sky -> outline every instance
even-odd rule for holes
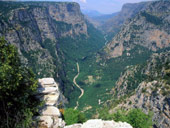
[[[120,11],[123,4],[128,3],[136,3],[144,1],[150,1],[148,0],[59,0],[62,1],[73,1],[77,2],[81,5],[81,9],[88,10],[95,10],[103,14],[109,14]]]
[[[121,10],[123,4],[128,3],[136,3],[144,1],[150,1],[148,0],[72,0],[78,2],[81,6],[82,9],[91,10],[95,10],[101,12],[99,13],[107,14],[114,13],[112,12],[117,12]]]
[[[71,1],[78,2],[80,4],[81,8],[81,9],[88,10],[95,10],[103,14],[109,14],[120,11],[123,4],[128,3],[136,3],[144,1],[150,1],[148,0],[42,0],[45,1]],[[38,0],[34,0],[36,1]]]

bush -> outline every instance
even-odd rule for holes
[[[142,112],[142,110],[138,109],[133,109],[129,111],[127,115],[127,122],[133,126],[133,128],[150,128],[152,125],[152,115],[150,112],[148,115]]]
[[[125,111],[119,110],[117,112],[113,114],[113,119],[114,121],[118,121],[127,122],[127,117],[125,115]]]
[[[0,38],[0,114],[0,127],[7,128],[15,127],[16,128],[24,127],[25,128],[29,127],[32,122],[32,116],[36,113],[38,109],[37,109],[40,103],[35,97],[35,95],[37,88],[37,82],[34,75],[32,71],[26,68],[21,66],[19,57],[17,51],[17,50],[14,46],[9,44],[2,38]]]
[[[104,110],[109,110],[105,108],[106,109],[101,110],[99,114],[99,117],[104,120],[113,120],[119,122],[117,121],[127,122],[133,126],[133,128],[150,128],[152,125],[152,115],[151,113],[147,114],[146,114],[139,109],[133,109],[129,111],[122,110],[118,110],[118,111],[112,114],[108,114],[110,113],[107,111],[104,112]]]
[[[77,110],[75,110],[71,108],[67,109],[66,109],[64,113],[64,119],[67,125],[70,125],[76,123],[82,123],[86,121],[86,119],[85,115]]]

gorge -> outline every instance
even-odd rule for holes
[[[133,113],[143,112],[142,116],[146,117],[149,120],[140,120],[147,126],[142,128],[149,128],[150,125],[156,128],[170,128],[170,118],[170,64],[170,1],[166,0],[154,1],[131,4],[125,4],[120,12],[101,22],[97,25],[88,18],[81,12],[79,3],[73,2],[47,2],[43,1],[39,2],[30,1],[22,2],[0,1],[0,37],[4,37],[8,44],[12,44],[16,47],[23,67],[31,68],[35,75],[35,79],[40,79],[39,82],[43,87],[38,87],[39,99],[45,102],[43,108],[50,106],[55,112],[50,115],[43,113],[39,118],[48,122],[44,123],[48,127],[85,128],[89,128],[93,126],[90,119],[95,118],[94,122],[98,122],[101,128],[105,128],[105,126],[112,127],[116,122],[110,120],[120,121],[129,123],[128,127],[140,128],[140,126],[135,126],[132,121]],[[64,117],[64,111],[70,108],[73,108],[78,111],[83,112],[88,119],[83,122],[75,122],[81,124],[76,124],[72,126],[65,126]],[[3,76],[3,72],[1,72],[2,67],[0,70],[0,76]],[[3,56],[0,64],[3,66]],[[152,114],[152,120],[149,119]],[[41,112],[36,114],[41,115]],[[41,97],[43,94],[44,98]]]

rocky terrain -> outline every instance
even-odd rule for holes
[[[82,34],[87,36],[87,25],[82,14],[81,14],[79,5],[76,3],[69,3],[45,2],[1,2],[0,19],[0,36],[4,36],[7,41],[12,44],[16,45],[22,58],[23,63],[32,67],[34,71],[39,77],[46,76],[56,76],[55,71],[62,67],[61,57],[61,50],[59,46],[59,38],[70,36],[72,37],[77,36]],[[59,66],[55,66],[58,64]],[[57,71],[60,72],[62,71]]]
[[[42,101],[44,102],[44,106],[41,108],[39,112],[40,116],[36,117],[37,121],[38,119],[38,124],[37,124],[40,128],[44,126],[45,127],[49,128],[54,127],[54,128],[63,127],[65,126],[65,122],[62,120],[61,115],[61,114],[58,108],[61,107],[64,101],[63,97],[59,90],[59,85],[55,82],[53,78],[42,78],[44,79],[39,79],[39,84],[38,93],[37,97]]]
[[[166,48],[170,46],[170,33],[169,29],[170,21],[169,17],[170,15],[170,2],[168,1],[156,1],[158,2],[153,2],[148,5],[145,9],[141,11],[133,18],[129,19],[129,21],[124,24],[120,32],[112,39],[111,43],[108,44],[106,49],[105,50],[108,54],[108,58],[112,58],[122,56],[123,52],[127,52],[131,50],[136,46],[141,46],[147,48],[152,51],[157,51],[161,49]]]
[[[140,12],[140,11],[145,9],[150,3],[151,2],[142,2],[140,3],[130,3],[123,5],[122,10],[115,15],[117,16],[114,16],[107,21],[103,24],[102,24],[100,28],[106,33],[112,37],[120,31],[122,26],[126,21],[127,20],[131,18],[136,17],[134,16]]]
[[[22,65],[24,65],[32,69],[36,75],[37,78],[49,77],[53,78],[60,83],[60,88],[61,90],[67,98],[70,98],[69,93],[75,90],[72,84],[72,76],[74,76],[74,69],[76,69],[75,64],[77,60],[87,56],[97,50],[103,47],[104,43],[104,39],[102,33],[96,29],[85,19],[83,14],[81,13],[79,4],[74,2],[34,2],[36,1],[28,2],[5,2],[0,1],[1,8],[0,9],[0,37],[3,36],[10,43],[15,45],[18,49],[19,54],[22,61]]]
[[[89,120],[83,124],[76,124],[64,127],[65,128],[132,128],[132,126],[130,124],[126,123],[111,121],[104,121],[99,119],[95,119],[93,120]]]
[[[146,113],[153,111],[153,116],[154,128],[159,127],[168,128],[170,123],[170,95],[170,83],[169,79],[170,75],[170,53],[162,51],[168,51],[170,46],[170,1],[158,1],[135,4],[126,4],[118,15],[112,20],[109,21],[113,23],[103,28],[113,36],[120,31],[109,44],[106,38],[100,33],[89,23],[85,19],[80,10],[80,6],[76,3],[72,2],[0,2],[1,6],[0,11],[0,36],[4,36],[8,42],[17,46],[23,65],[32,68],[35,73],[37,78],[50,77],[39,80],[39,85],[37,97],[44,102],[44,106],[40,108],[39,115],[36,119],[40,121],[37,125],[44,127],[87,128],[105,128],[114,127],[131,128],[129,124],[120,122],[97,120],[89,120],[83,124],[75,124],[71,126],[65,126],[60,108],[63,104],[64,99],[59,90],[59,86],[69,100],[70,107],[75,107],[76,102],[80,104],[78,109],[84,110],[89,117],[94,115],[98,108],[103,107],[104,103],[108,101],[108,104],[112,106],[110,114],[121,108],[125,109],[140,108]],[[81,68],[81,74],[76,75],[76,63],[79,63]],[[141,65],[148,57],[152,53],[156,53],[148,60],[146,64]],[[104,50],[98,50],[106,44]],[[79,95],[78,87],[83,93]],[[77,100],[78,96],[82,96],[80,101]],[[81,86],[74,86],[73,82]],[[54,79],[61,83],[56,83]],[[96,52],[98,52],[96,57]],[[126,70],[124,71],[125,66]]]
[[[121,108],[126,109],[139,108],[141,109],[146,113],[150,112],[149,111],[153,112],[153,117],[154,127],[166,128],[170,127],[170,94],[170,80],[169,82],[170,75],[170,52],[164,52],[166,53],[154,54],[147,62],[147,64],[139,66],[128,67],[128,68],[121,76],[117,82],[116,85],[113,90],[113,95],[114,93],[115,98],[118,98],[118,103],[119,104],[115,105],[114,109],[110,110],[111,113]]]

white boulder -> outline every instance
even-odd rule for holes
[[[55,80],[52,78],[41,78],[43,79],[39,79],[38,82],[42,85],[48,85],[55,84]]]
[[[103,128],[103,124],[102,120],[98,119],[93,119],[95,120],[89,120],[85,123],[83,124],[81,128]]]
[[[63,127],[65,128],[132,128],[132,126],[130,124],[121,122],[109,121],[104,121],[100,119],[93,119],[89,120],[83,124],[76,124],[68,126]]]
[[[60,117],[61,115],[61,114],[58,108],[54,106],[46,106],[41,110],[41,114],[44,116],[55,116]]]

